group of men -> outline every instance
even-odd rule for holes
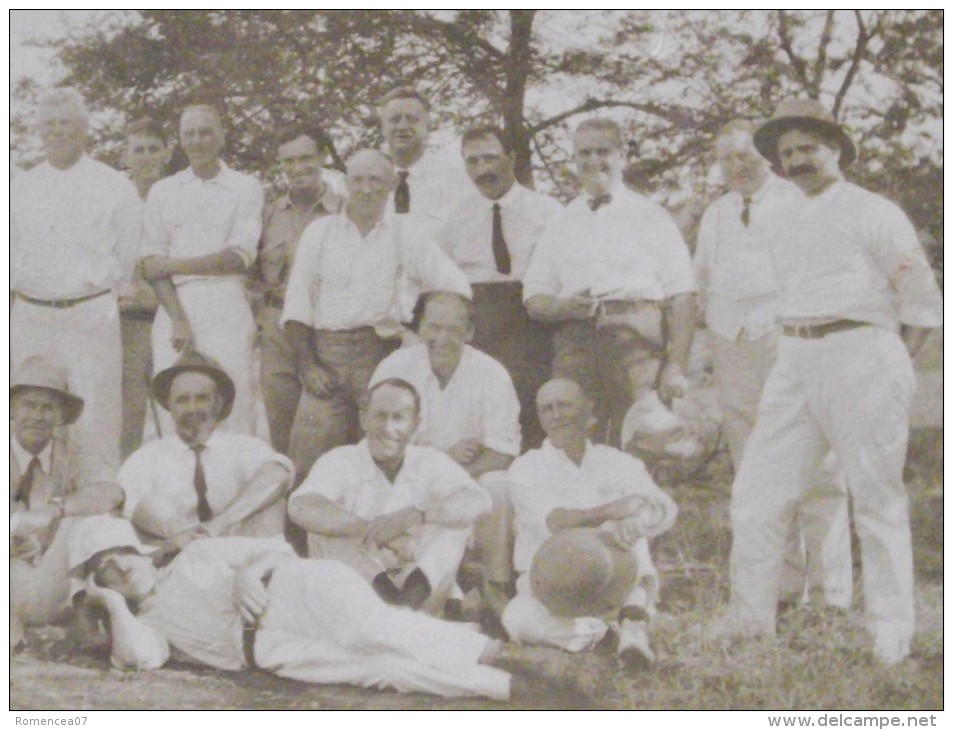
[[[639,460],[621,450],[621,426],[633,401],[654,392],[661,407],[684,395],[697,296],[714,341],[714,367],[736,479],[732,495],[731,605],[712,627],[718,637],[774,634],[776,611],[803,600],[849,608],[852,584],[847,495],[850,491],[864,562],[865,608],[877,658],[891,664],[908,656],[913,630],[912,556],[902,473],[913,375],[899,326],[913,349],[940,320],[940,294],[911,225],[893,204],[842,180],[857,149],[819,102],[786,101],[765,125],[729,124],[715,142],[729,192],[705,212],[694,263],[669,213],[622,183],[626,149],[620,127],[607,119],[586,119],[574,130],[574,160],[582,192],[567,207],[518,183],[504,134],[490,127],[474,126],[461,137],[461,163],[428,147],[431,108],[420,92],[402,86],[383,97],[378,111],[387,153],[365,148],[348,157],[344,186],[323,171],[319,136],[302,126],[279,131],[274,145],[288,190],[267,204],[260,182],[225,165],[222,117],[207,103],[186,106],[178,125],[189,168],[163,179],[172,144],[149,119],[129,125],[125,158],[130,179],[87,156],[87,111],[77,92],[60,88],[41,98],[37,123],[47,160],[13,179],[11,202],[11,380],[12,643],[21,640],[23,623],[50,621],[73,603],[79,576],[87,599],[110,613],[114,661],[121,666],[158,666],[173,651],[226,670],[255,665],[302,679],[507,698],[509,679],[471,667],[499,648],[465,638],[438,619],[470,617],[460,566],[468,552],[480,565],[477,617],[490,633],[572,651],[610,644],[625,667],[644,668],[656,661],[648,636],[659,588],[648,542],[672,526],[677,509]],[[212,631],[207,607],[234,600],[227,631]],[[254,391],[262,392],[270,444],[255,436]],[[461,645],[441,658],[423,645],[434,631]],[[314,565],[286,570],[285,536]],[[316,624],[289,634],[293,618]],[[171,560],[158,574],[141,566]]]

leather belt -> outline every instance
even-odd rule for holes
[[[805,339],[820,339],[837,332],[849,330],[861,327],[870,326],[870,323],[853,320],[842,319],[831,322],[817,325],[787,325],[783,326],[783,333],[785,336],[794,337]]]
[[[255,655],[254,650],[258,627],[257,621],[253,624],[243,626],[242,641],[244,658],[248,667],[259,668],[255,659]],[[273,573],[273,569],[268,571],[262,576],[261,581],[267,589]]]
[[[100,297],[111,293],[112,289],[107,289],[95,293],[75,298],[48,300],[34,298],[18,292],[17,295],[22,299],[27,302],[35,305],[56,308],[68,308]]]

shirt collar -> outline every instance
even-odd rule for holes
[[[21,472],[25,473],[34,455],[28,451],[20,444],[15,435],[11,434],[11,448],[17,464],[20,468]],[[38,455],[40,466],[43,472],[48,475],[51,473],[53,454],[53,447],[54,439],[51,440]]]
[[[559,449],[552,444],[551,440],[548,437],[544,440],[542,448],[551,452],[552,455],[559,459],[561,459],[575,468],[581,468],[586,461],[591,451],[591,441],[587,439],[585,444],[585,448],[582,460],[578,466],[569,458],[563,450]]]
[[[198,177],[190,166],[180,172],[175,178],[182,185],[198,182],[204,184],[212,184],[231,189],[234,173],[223,160],[219,160],[220,165],[220,169],[218,173],[214,178],[206,180]]]
[[[368,483],[383,479],[387,484],[391,484],[371,455],[367,438],[365,437],[358,443],[359,457],[359,470],[362,481]],[[411,456],[410,452],[412,448],[409,444],[405,451],[403,462],[393,484],[395,485],[406,472],[409,460]]]
[[[218,440],[220,440],[218,428],[215,429],[208,439],[203,445],[203,453],[213,450]],[[179,435],[177,431],[173,430],[173,434],[167,438],[173,439],[176,444],[186,451],[192,452],[192,447],[183,440]]]
[[[324,194],[316,201],[312,210],[317,211],[322,209],[329,214],[336,213],[340,210],[341,197],[332,191],[331,186],[325,183],[325,187]],[[280,209],[285,210],[295,207],[288,192],[275,199],[274,206]]]
[[[519,189],[521,186],[517,181],[512,186],[502,197],[497,200],[491,200],[489,201],[491,209],[493,204],[498,203],[502,209],[509,209],[517,203],[520,195]]]

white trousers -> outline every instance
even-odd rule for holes
[[[791,522],[786,538],[780,593],[780,599],[794,601],[806,594],[809,599],[845,609],[850,608],[853,589],[853,572],[849,526],[849,514],[845,480],[836,467],[836,461],[830,454],[797,507],[797,519]],[[723,413],[723,427],[735,471],[740,468],[745,447],[756,420],[758,405],[767,379],[776,360],[778,336],[772,333],[753,341],[732,341],[712,333],[715,384]]]
[[[419,691],[446,697],[488,697],[500,700],[509,699],[510,677],[505,671],[477,663],[489,639],[462,624],[449,623],[411,610],[386,605],[357,573],[339,562],[327,560],[302,560],[276,568],[269,586],[269,604],[256,636],[255,659],[262,669],[300,681],[320,683],[343,683],[404,692]]]
[[[786,535],[795,515],[798,503],[811,486],[817,469],[828,448],[833,450],[853,499],[855,524],[861,544],[866,622],[875,639],[911,640],[914,625],[913,562],[907,498],[902,478],[908,435],[908,412],[915,385],[914,371],[906,348],[897,334],[879,327],[861,327],[814,340],[785,337],[780,340],[777,363],[767,382],[754,428],[733,488],[731,510],[733,541],[731,560],[732,603],[741,619],[757,630],[773,633]]]
[[[579,617],[575,618],[555,616],[532,594],[529,570],[517,579],[517,595],[507,605],[503,613],[502,622],[512,641],[522,643],[552,646],[572,652],[577,652],[590,648],[602,638],[617,615]],[[637,577],[623,605],[643,608],[650,617],[655,614],[659,585],[659,578],[650,554],[647,540],[641,537],[632,548],[632,553],[636,560]]]
[[[71,426],[71,435],[80,447],[101,458],[115,471],[120,465],[119,451],[122,421],[122,357],[119,312],[114,294],[107,294],[71,307],[60,309],[32,304],[20,298],[15,299],[11,312],[10,335],[13,373],[28,356],[39,355],[54,358],[67,368],[70,390],[84,400],[84,411],[75,425]]]
[[[216,359],[234,381],[236,396],[231,415],[219,425],[220,429],[249,434],[254,434],[253,375],[253,352],[256,327],[241,279],[220,277],[211,279],[190,281],[177,287],[178,297],[190,323],[195,350]],[[173,365],[181,354],[173,349],[171,342],[172,327],[167,312],[160,306],[153,327],[154,373]],[[160,423],[163,437],[174,431],[174,425],[168,413],[160,408]]]

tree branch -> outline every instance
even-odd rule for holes
[[[694,121],[689,113],[668,110],[651,103],[644,103],[603,99],[596,99],[589,97],[584,103],[547,119],[531,127],[528,132],[534,135],[580,113],[590,112],[602,108],[616,108],[620,107],[629,108],[665,119],[683,128],[689,125]]]
[[[832,38],[834,24],[835,10],[828,10],[825,21],[825,24],[819,41],[817,57],[814,64],[813,77],[813,92],[819,96],[822,81],[827,62],[827,50]]]
[[[841,106],[865,55],[870,36],[869,36],[862,16],[859,10],[855,10],[854,12],[858,27],[858,35],[849,69],[842,84],[836,95],[832,112],[835,118],[838,118]]]
[[[811,85],[806,72],[806,62],[796,54],[793,48],[789,31],[788,20],[787,15],[784,10],[778,10],[779,26],[779,33],[780,45],[788,57],[797,77],[806,91],[810,91]]]

